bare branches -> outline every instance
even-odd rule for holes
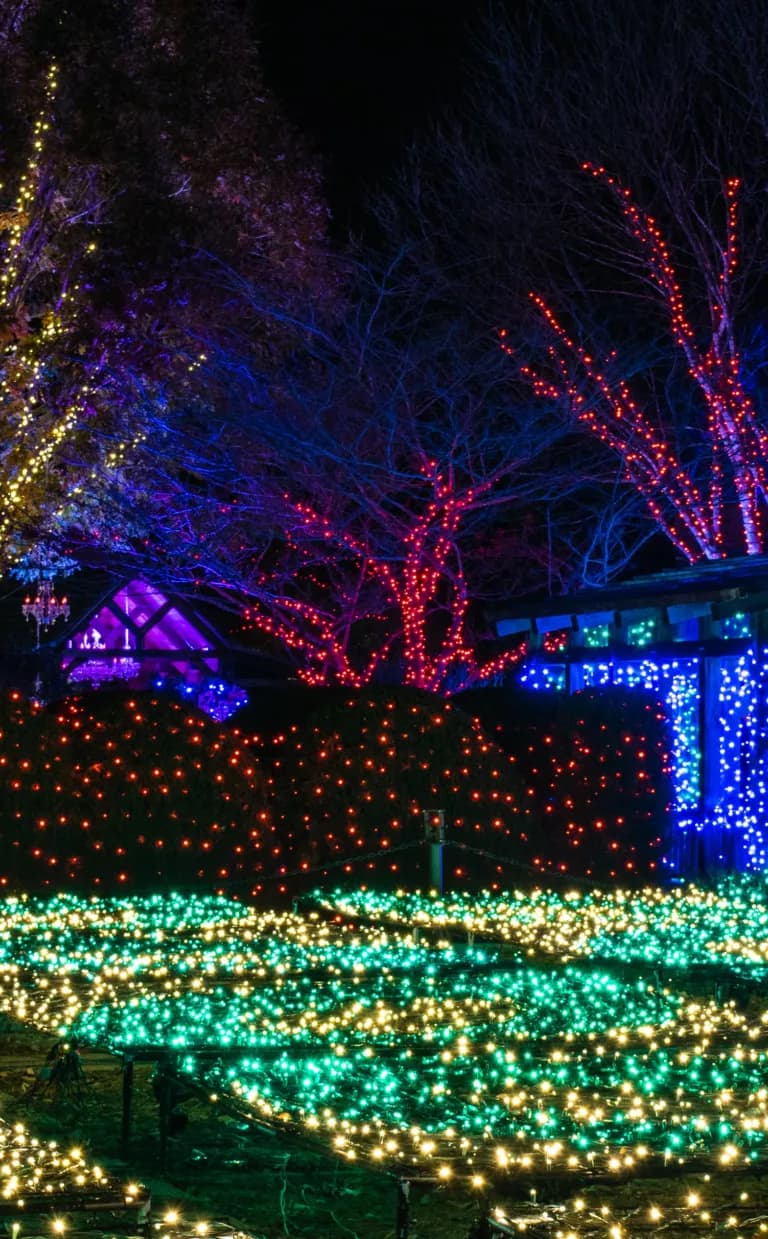
[[[740,523],[740,551],[755,554],[764,552],[768,494],[766,468],[768,437],[742,377],[732,294],[733,281],[738,271],[737,233],[739,180],[732,178],[726,183],[726,221],[717,273],[703,263],[700,274],[709,302],[709,338],[705,340],[701,323],[694,326],[668,245],[656,220],[638,206],[631,192],[601,167],[586,165],[584,171],[608,185],[645,264],[646,272],[666,311],[673,344],[684,359],[690,381],[698,388],[703,414],[696,443],[707,452],[702,481],[695,481],[671,443],[663,420],[652,423],[622,377],[610,378],[608,371],[615,368],[615,356],[600,363],[566,331],[541,296],[532,297],[556,342],[549,350],[548,378],[530,366],[522,367],[539,395],[566,400],[577,419],[622,457],[628,479],[644,497],[659,527],[688,560],[719,558],[733,549],[724,522],[727,497],[734,495]]]

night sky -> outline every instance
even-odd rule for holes
[[[262,0],[257,9],[262,19],[262,59],[269,83],[293,122],[309,138],[323,159],[327,188],[337,225],[358,222],[365,195],[395,170],[401,153],[424,125],[456,97],[472,35],[484,6],[481,0],[467,0],[455,9],[436,0],[321,0],[299,0],[291,5],[282,0]]]

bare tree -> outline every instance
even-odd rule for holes
[[[506,330],[504,344],[538,393],[554,399],[622,461],[625,485],[641,497],[654,524],[686,559],[765,550],[765,420],[760,381],[766,358],[760,306],[768,267],[768,99],[764,87],[768,14],[757,0],[734,7],[723,0],[608,6],[593,0],[544,0],[535,4],[495,7],[479,39],[472,77],[453,119],[412,154],[398,193],[379,205],[384,228],[405,228],[412,214],[433,266],[444,273],[444,295],[470,307],[477,321]]]
[[[189,418],[169,456],[175,465],[154,480],[162,520],[154,525],[153,554],[176,584],[216,590],[221,599],[247,599],[245,623],[276,639],[293,658],[305,681],[361,684],[384,676],[436,691],[452,690],[487,677],[518,656],[516,651],[485,657],[478,650],[489,633],[482,618],[482,599],[507,593],[526,573],[540,584],[546,533],[539,527],[538,547],[532,550],[531,516],[540,502],[556,511],[584,482],[563,442],[569,426],[534,400],[521,407],[510,395],[506,361],[490,337],[473,338],[467,322],[446,323],[428,296],[400,283],[401,255],[382,271],[358,268],[346,313],[329,326],[298,324],[294,354],[278,374],[258,373],[244,363],[244,354],[222,358],[228,415],[210,419],[193,443]]]
[[[725,186],[726,219],[717,268],[703,259],[698,265],[710,322],[694,321],[666,240],[654,217],[638,207],[629,190],[602,169],[585,168],[610,188],[626,223],[630,242],[635,244],[644,262],[643,274],[666,308],[671,339],[698,397],[697,422],[686,424],[683,435],[647,382],[645,395],[638,398],[622,374],[616,350],[600,361],[571,335],[542,297],[533,297],[553,338],[546,372],[523,366],[538,394],[566,400],[579,420],[622,458],[627,479],[646,500],[655,522],[687,560],[719,558],[731,551],[758,554],[766,549],[768,434],[747,383],[738,342],[732,285],[738,270],[738,180],[731,178]]]

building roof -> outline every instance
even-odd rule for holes
[[[677,622],[681,619],[708,616],[718,620],[735,614],[768,610],[768,556],[746,556],[733,559],[707,562],[634,578],[604,587],[552,598],[517,599],[495,605],[488,610],[499,636],[519,634],[528,630],[541,632],[570,627],[584,627],[586,619],[591,624],[623,622],[628,618],[657,617],[666,622]]]
[[[24,600],[35,592],[34,588],[6,576],[0,583],[0,650],[7,669],[5,678],[10,684],[9,672],[18,667],[17,681],[26,681],[33,666],[71,658],[70,650],[78,654],[84,632],[95,622],[103,627],[95,652],[88,650],[89,659],[130,649],[132,657],[172,658],[181,656],[217,658],[226,669],[226,673],[244,687],[285,680],[291,672],[287,664],[221,631],[231,617],[222,612],[219,618],[213,608],[170,593],[165,587],[155,588],[133,580],[154,601],[146,610],[158,609],[169,618],[160,641],[141,635],[153,627],[152,617],[133,609],[131,616],[124,619],[124,630],[116,617],[109,626],[101,623],[104,615],[120,617],[127,600],[115,607],[115,601],[131,582],[117,580],[114,575],[101,571],[83,570],[55,584],[57,598],[66,597],[70,610],[69,617],[41,630],[39,650],[35,647],[36,627],[21,613]]]

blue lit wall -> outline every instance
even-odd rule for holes
[[[672,761],[675,798],[667,862],[672,871],[681,872],[713,865],[743,869],[768,869],[768,649],[749,648],[738,653],[676,658],[656,655],[648,647],[649,634],[642,632],[633,634],[639,657],[612,657],[607,650],[599,651],[587,640],[582,661],[571,660],[571,686],[589,688],[612,685],[637,686],[653,692],[663,704],[672,728]],[[534,655],[519,674],[520,683],[533,690],[566,691],[566,668],[550,662],[536,662]],[[746,617],[735,616],[723,622],[722,636],[742,639],[750,634]]]

